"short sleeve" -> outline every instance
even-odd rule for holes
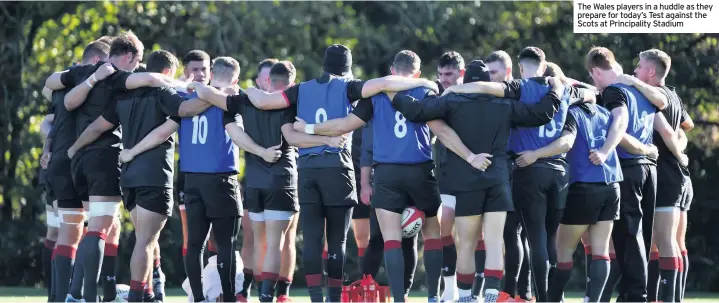
[[[362,93],[363,87],[366,82],[367,81],[357,80],[359,79],[355,79],[347,82],[347,87],[346,85],[348,99],[349,99],[351,103],[352,101],[362,99]]]
[[[101,62],[99,64],[93,65],[76,66],[70,69],[66,72],[61,75],[61,81],[63,86],[71,88],[78,85],[83,81],[100,66],[105,63]]]
[[[501,82],[504,87],[504,97],[510,99],[518,100],[521,96],[521,94],[522,80],[517,79],[513,79],[515,80]]]
[[[287,102],[288,106],[291,105],[296,105],[297,103],[298,98],[299,94],[299,88],[301,84],[297,84],[290,87],[284,90],[282,93],[284,97]]]
[[[610,86],[605,88],[601,96],[601,104],[610,111],[618,107],[624,106],[626,107],[628,103],[627,99],[624,93],[620,89],[615,87]]]
[[[361,133],[362,137],[362,142],[360,160],[360,167],[365,167],[374,165],[373,164],[373,124],[370,120],[363,128]]]
[[[563,130],[571,133],[575,135],[577,134],[577,122],[573,114],[569,113],[566,118]]]
[[[365,122],[367,122],[372,119],[373,115],[373,104],[371,98],[366,98],[368,99],[362,99],[358,101],[357,105],[352,112],[352,114],[353,114],[361,119]]]
[[[684,109],[682,105],[682,113],[680,119],[680,123],[684,123],[686,121],[691,120],[691,118],[685,108]]]
[[[117,113],[115,104],[116,103],[112,102],[113,104],[106,107],[102,114],[102,116],[105,120],[114,125],[118,125],[120,124],[119,117]]]
[[[128,90],[126,84],[128,77],[133,73],[120,70],[117,71],[104,80],[111,89],[116,92],[123,92]]]
[[[177,93],[174,89],[168,88],[161,88],[159,95],[159,103],[161,111],[166,115],[174,117],[179,116],[179,109],[181,105],[184,100],[184,98]]]
[[[296,120],[297,113],[296,106],[290,106],[290,107],[283,109],[282,116],[282,125],[289,124],[287,123],[293,124]]]
[[[227,112],[223,112],[223,125],[226,126],[227,124],[236,123],[241,123],[242,119],[240,115],[238,114],[234,114]]]
[[[246,93],[242,92],[238,92],[240,93],[236,95],[229,95],[226,100],[226,104],[227,112],[231,114],[237,114],[242,115],[244,111],[244,107],[248,104],[251,104],[249,98]]]

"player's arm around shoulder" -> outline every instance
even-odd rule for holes
[[[434,120],[426,122],[432,132],[436,135],[439,140],[453,152],[459,156],[463,159],[466,159],[473,154],[469,148],[465,145],[455,131],[442,120]]]
[[[346,136],[339,136],[333,137],[317,135],[311,135],[295,130],[293,123],[285,123],[281,128],[283,136],[288,143],[289,144],[301,148],[308,148],[320,146],[342,147],[347,140]]]
[[[495,82],[484,82],[480,81],[451,86],[444,91],[442,95],[446,95],[450,93],[469,94],[475,93],[488,94],[493,95],[497,97],[505,97],[505,92],[514,82],[519,80],[515,80],[511,81],[507,81],[499,83]]]
[[[132,161],[136,156],[156,147],[163,143],[179,129],[179,117],[170,117],[162,124],[154,129],[132,148],[121,151],[120,156],[120,160],[125,163]]]
[[[363,83],[361,91],[361,98],[368,98],[373,96],[382,92],[395,92],[407,90],[419,87],[425,87],[437,93],[439,90],[436,82],[421,78],[415,78],[391,75],[383,77],[369,80]]]
[[[616,77],[615,82],[635,87],[639,92],[643,95],[656,107],[661,110],[665,109],[668,105],[668,98],[666,94],[658,87],[653,86],[646,83],[631,75],[621,74]]]

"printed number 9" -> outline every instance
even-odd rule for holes
[[[197,144],[199,140],[199,144],[204,144],[206,143],[208,128],[208,123],[207,118],[203,115],[199,115],[201,116],[196,116],[192,118],[193,126],[192,144]]]
[[[539,135],[538,133],[539,138],[545,138],[543,137],[553,138],[557,133],[557,128],[554,120],[552,120],[548,123],[549,127],[550,128],[545,130],[545,125],[540,126],[539,129]]]
[[[319,108],[316,112],[315,119],[315,123],[319,124],[324,122],[327,121],[327,113],[325,109],[323,108]]]
[[[395,112],[395,118],[396,122],[394,128],[394,133],[397,138],[402,138],[406,136],[407,132],[406,118],[399,112]]]

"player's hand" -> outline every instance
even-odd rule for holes
[[[305,133],[305,126],[307,125],[305,121],[302,119],[298,117],[296,117],[296,122],[294,122],[293,127],[296,131],[300,132]]]
[[[652,159],[658,159],[659,153],[658,154],[658,149],[655,145],[651,144],[650,143],[647,147],[647,156]]]
[[[479,154],[475,154],[471,155],[466,160],[475,168],[483,172],[490,166],[492,162],[491,162],[490,158],[494,157],[493,156],[489,154],[483,153]]]
[[[548,82],[552,89],[553,90],[557,93],[560,98],[562,97],[565,89],[564,84],[561,80],[555,77],[548,77]]]
[[[131,149],[124,149],[126,150],[122,150],[119,155],[119,158],[122,163],[128,163],[132,161],[134,159],[135,155],[132,151]]]
[[[206,84],[199,82],[190,82],[187,84],[187,88],[188,90],[197,91],[203,91],[208,87]]]
[[[589,160],[595,165],[599,165],[603,164],[606,160],[608,156],[608,155],[604,153],[599,150],[594,149],[590,151]]]
[[[689,160],[687,155],[683,153],[682,153],[679,158],[679,162],[682,166],[687,167],[689,164]]]
[[[366,205],[370,205],[371,203],[371,197],[373,194],[373,190],[371,184],[362,184],[361,187],[360,198],[362,203]]]
[[[438,84],[434,81],[428,79],[424,79],[425,81],[424,87],[428,88],[434,92],[435,94],[439,93],[439,89]]]
[[[539,156],[535,151],[529,150],[528,151],[520,152],[519,154],[520,156],[515,160],[516,164],[520,167],[525,167],[530,165],[536,162],[539,157]]]
[[[68,158],[71,159],[73,158],[77,151],[74,147],[70,147],[69,149],[68,147],[67,154]]]
[[[630,86],[634,86],[634,85],[638,79],[632,75],[622,74],[615,77],[615,83],[619,83]]]
[[[229,95],[237,95],[239,92],[240,87],[237,85],[232,85],[234,86],[230,86],[223,89],[222,92]]]
[[[97,81],[100,81],[105,79],[116,71],[110,62],[104,64],[96,70],[94,74]]]
[[[47,167],[51,157],[51,152],[44,152],[41,156],[40,160],[40,164],[43,169],[47,169]]]
[[[332,147],[336,148],[340,148],[344,146],[346,143],[348,139],[348,135],[346,134],[344,135],[331,137],[327,137],[328,141],[326,145]]]
[[[280,149],[282,145],[282,144],[274,146],[265,149],[262,155],[263,160],[269,163],[273,163],[277,162],[282,155],[282,151]]]

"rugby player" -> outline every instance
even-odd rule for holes
[[[173,199],[172,190],[174,150],[174,138],[170,137],[157,148],[143,154],[132,162],[123,165],[120,183],[122,187],[125,207],[131,214],[131,219],[135,227],[136,242],[131,261],[131,277],[129,301],[134,302],[142,301],[146,288],[152,297],[152,286],[147,284],[151,278],[155,248],[159,234],[172,210]],[[198,100],[191,102],[182,102],[183,98],[170,88],[142,88],[115,95],[113,104],[108,105],[103,114],[85,129],[70,149],[78,150],[95,141],[104,133],[123,125],[123,146],[131,148],[140,142],[152,130],[168,121],[168,117],[192,116],[207,109],[209,105]],[[160,50],[152,53],[148,60],[148,71],[159,73],[169,77],[173,77],[179,62],[170,52]]]
[[[442,271],[444,286],[444,290],[441,297],[441,301],[453,301],[458,299],[458,290],[456,284],[456,270],[457,252],[455,242],[454,225],[456,198],[447,192],[444,181],[445,175],[449,173],[443,169],[444,163],[446,160],[447,148],[440,142],[435,142],[436,175],[442,203],[440,215],[440,222],[442,245]],[[442,91],[452,86],[461,84],[465,71],[465,62],[461,54],[455,51],[450,51],[443,54],[439,59],[437,71],[438,79],[441,85]],[[476,255],[481,255],[479,249]],[[481,274],[476,278],[481,279]],[[484,245],[478,245],[478,249]],[[483,284],[480,282],[475,285]]]
[[[337,148],[326,146],[320,146],[309,148],[299,148],[298,183],[299,199],[303,209],[300,213],[305,238],[303,254],[311,301],[322,301],[322,235],[325,229],[324,225],[315,223],[325,219],[327,228],[329,301],[340,301],[346,239],[353,207],[357,204],[354,180],[354,174],[349,147]],[[392,76],[366,81],[347,79],[351,68],[351,51],[344,45],[332,45],[327,48],[323,65],[324,74],[318,78],[291,87],[284,91],[270,94],[255,88],[248,89],[247,93],[254,106],[264,110],[286,108],[296,103],[299,118],[319,123],[331,119],[344,117],[349,113],[352,101],[372,96],[383,91],[398,91],[421,86],[437,86],[428,80]]]
[[[618,76],[616,81],[628,85],[634,86],[646,96],[658,96],[662,99],[658,101],[668,104],[661,112],[669,124],[671,132],[658,129],[654,133],[654,140],[659,152],[659,157],[657,164],[656,224],[654,224],[654,241],[659,249],[660,258],[659,262],[662,279],[668,281],[662,284],[662,300],[676,299],[676,294],[681,294],[681,275],[683,263],[678,243],[677,232],[683,195],[683,179],[689,175],[686,166],[686,156],[682,154],[677,155],[674,151],[677,142],[665,142],[666,135],[671,138],[681,125],[683,113],[681,100],[672,89],[663,84],[671,66],[671,58],[665,53],[657,49],[650,49],[639,54],[639,63],[634,72],[637,78],[625,75]],[[652,94],[652,90],[661,90],[660,95]],[[667,141],[679,140],[673,138]],[[680,146],[679,151],[684,150]]]
[[[241,115],[247,132],[254,142],[274,152],[272,160],[265,156],[259,157],[254,155],[246,157],[247,161],[245,199],[252,222],[252,228],[255,238],[255,268],[262,271],[262,284],[259,298],[261,302],[272,302],[282,273],[286,284],[290,281],[289,273],[282,271],[282,251],[287,245],[282,243],[292,240],[287,238],[289,231],[296,232],[292,229],[299,207],[296,191],[296,149],[291,144],[302,146],[317,146],[325,144],[340,146],[342,138],[307,136],[290,130],[295,116],[294,107],[278,111],[263,111],[253,106],[244,92],[230,96],[206,86],[198,85],[196,88],[199,96],[234,115]],[[287,61],[275,63],[270,69],[270,92],[281,91],[293,84],[296,73],[293,65]],[[282,285],[283,290],[277,289],[278,301],[288,302],[287,286]],[[262,250],[266,246],[266,255]],[[279,159],[279,163],[272,164]]]
[[[72,162],[72,171],[74,184],[81,199],[90,201],[89,224],[89,231],[83,239],[80,250],[83,258],[82,262],[84,269],[84,298],[96,301],[98,274],[101,268],[109,275],[103,278],[104,300],[114,300],[116,293],[116,289],[114,273],[119,239],[119,221],[117,217],[120,204],[119,171],[117,159],[120,136],[118,131],[106,133],[97,141],[83,149]],[[50,76],[46,82],[48,88],[56,90],[75,86],[65,97],[65,105],[68,110],[77,110],[77,131],[78,135],[101,114],[113,93],[145,86],[153,86],[174,85],[173,80],[160,74],[142,73],[131,76],[129,72],[135,70],[142,57],[143,45],[131,31],[116,38],[111,46],[109,63],[100,62],[93,66],[81,66],[66,72],[57,72]],[[68,157],[72,157],[78,150],[68,149]],[[125,71],[112,74],[116,67]],[[101,81],[111,74],[114,76],[108,81]]]
[[[429,302],[438,302],[441,267],[441,243],[437,214],[441,201],[433,172],[434,164],[431,158],[431,146],[428,126],[421,124],[407,123],[403,116],[394,109],[388,101],[392,93],[376,95],[370,99],[360,100],[357,106],[351,114],[343,118],[329,120],[314,126],[314,133],[326,135],[339,135],[351,132],[365,125],[368,120],[373,119],[373,158],[375,165],[373,207],[376,213],[384,242],[384,257],[392,294],[396,302],[404,302],[406,293],[404,261],[401,242],[402,238],[400,224],[402,213],[407,206],[415,205],[426,214],[422,232],[425,242],[424,258],[428,277],[427,285]],[[393,75],[415,78],[420,76],[420,59],[413,51],[403,50],[396,55],[391,70]],[[414,88],[406,92],[422,99],[429,94],[434,95],[429,88]],[[299,118],[294,130],[311,131],[312,127]]]
[[[43,198],[46,204],[46,218],[45,222],[47,227],[42,256],[42,264],[44,276],[44,281],[47,292],[48,302],[55,302],[55,288],[53,284],[53,280],[54,271],[53,267],[55,250],[58,234],[59,224],[57,214],[56,199],[52,190],[48,182],[49,177],[47,174],[47,165],[50,155],[50,144],[52,140],[50,135],[52,127],[52,122],[54,118],[54,112],[51,103],[49,112],[43,119],[40,126],[40,133],[43,138],[43,153],[40,158],[40,165],[37,176],[36,174],[37,186],[43,189]],[[52,92],[48,89],[43,91],[43,96],[52,102]],[[46,90],[49,94],[45,93]]]
[[[57,240],[52,260],[53,266],[53,296],[49,302],[63,301],[69,292],[70,280],[76,256],[76,252],[83,232],[83,224],[85,220],[85,214],[82,201],[75,191],[70,172],[70,160],[67,156],[67,150],[76,139],[76,123],[74,113],[66,109],[64,103],[65,94],[71,90],[68,88],[53,92],[48,87],[45,91],[51,94],[50,110],[52,117],[52,129],[46,142],[42,160],[47,169],[47,183],[57,201],[57,213],[58,231]],[[106,61],[110,50],[109,45],[99,41],[95,41],[87,45],[83,52],[81,65],[94,65],[101,61]],[[82,278],[75,282],[80,287]]]
[[[456,227],[460,239],[458,253],[457,272],[460,302],[475,302],[476,298],[471,295],[471,290],[475,273],[473,253],[475,251],[480,225],[484,224],[483,230],[503,230],[507,211],[513,210],[509,188],[508,156],[506,149],[511,127],[519,126],[539,126],[551,120],[560,105],[559,94],[564,94],[564,86],[552,78],[552,91],[543,98],[541,102],[531,105],[504,99],[498,99],[487,95],[473,94],[455,94],[446,89],[442,98],[432,97],[426,98],[421,102],[407,95],[400,95],[393,100],[395,107],[410,121],[418,122],[439,119],[445,120],[450,127],[455,130],[464,144],[447,147],[455,153],[448,153],[447,168],[454,173],[448,176],[448,183],[457,200],[456,209]],[[499,289],[503,275],[503,236],[488,232],[485,236],[487,255],[484,273],[485,283],[484,298],[486,302],[494,302],[498,299]],[[489,91],[496,95],[501,95],[505,90],[501,84],[486,82],[490,80],[488,69],[481,60],[475,60],[468,65],[464,78],[464,86],[471,82],[484,81],[479,83],[496,88]],[[498,161],[499,165],[490,165],[493,161]],[[481,154],[474,154],[475,150]]]
[[[518,212],[511,212],[507,214],[507,219],[504,230],[504,241],[510,245],[505,245],[505,274],[503,286],[503,290],[500,294],[499,301],[506,301],[512,299],[519,301],[532,299],[530,271],[529,268],[529,245],[525,231],[520,223],[521,219]],[[512,61],[510,56],[505,51],[499,50],[491,53],[485,60],[490,73],[490,78],[492,82],[512,81]],[[477,264],[479,259],[475,257],[475,263]],[[480,292],[473,292],[476,297]],[[474,289],[478,286],[475,280]],[[477,271],[481,272],[478,267]],[[517,285],[519,282],[519,290]]]
[[[675,301],[684,301],[684,296],[686,291],[689,266],[689,258],[686,243],[686,236],[688,220],[688,211],[690,207],[694,196],[690,173],[683,177],[683,194],[682,203],[680,206],[680,212],[679,225],[677,231],[677,240],[682,260],[683,272],[681,276],[681,282],[677,279],[681,286],[681,292],[678,297],[675,295]],[[686,150],[687,138],[685,133],[693,129],[694,125],[693,121],[684,108],[680,125],[681,129],[677,133],[680,140],[680,147],[682,150]],[[688,174],[688,165],[683,167]]]

